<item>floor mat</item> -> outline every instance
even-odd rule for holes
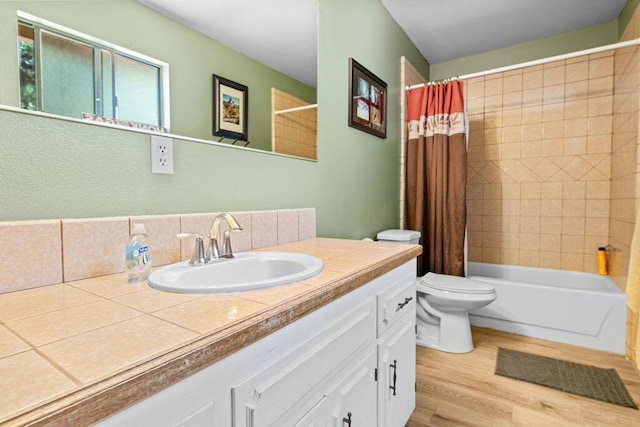
[[[495,374],[548,387],[577,395],[636,409],[638,408],[615,369],[605,369],[516,351],[502,348],[498,348]]]

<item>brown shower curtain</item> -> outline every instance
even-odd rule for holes
[[[467,159],[463,91],[463,83],[459,81],[453,81],[446,83],[429,85],[421,89],[415,89],[407,92],[409,135],[407,149],[407,183],[406,187],[407,213],[407,228],[420,231],[422,235],[423,254],[418,263],[418,274],[422,275],[428,272],[464,276],[464,245],[466,221],[466,183]]]

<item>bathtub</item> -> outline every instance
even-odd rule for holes
[[[626,344],[626,321],[627,311],[625,294],[610,277],[587,273],[525,267],[469,262],[467,276],[472,279],[490,283],[496,287],[497,300],[483,308],[470,312],[470,320],[472,325],[489,328],[559,342],[621,354],[625,354]]]

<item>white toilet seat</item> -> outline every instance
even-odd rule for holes
[[[482,294],[486,294],[494,292],[495,288],[488,283],[474,280],[463,277],[439,274],[429,272],[418,280],[421,284],[432,290],[438,290],[457,293]]]

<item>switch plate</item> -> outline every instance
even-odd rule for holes
[[[151,137],[151,169],[152,173],[161,174],[173,174],[173,139],[168,137],[153,135]]]

